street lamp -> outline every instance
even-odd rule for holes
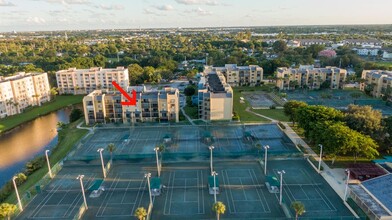
[[[348,169],[344,170],[347,172],[347,177],[345,189],[344,196],[343,200],[344,199],[345,202],[346,200],[348,189],[348,188],[350,177],[350,170]]]
[[[104,162],[102,153],[104,150],[104,148],[100,148],[96,151],[99,152],[101,161],[102,170],[104,179],[106,178],[106,174],[104,166]]]
[[[279,203],[281,206],[282,202],[282,198],[283,182],[283,174],[285,174],[285,171],[283,170],[281,171],[276,172],[279,174],[280,174],[280,192]]]
[[[214,202],[216,203],[217,202],[216,193],[216,176],[219,174],[215,171],[213,171],[212,174],[214,182],[213,188],[214,192]]]
[[[19,208],[22,212],[23,210],[23,209],[21,201],[17,187],[15,180],[15,179],[19,177],[17,176],[13,176],[13,177],[12,179],[16,194],[18,202]]]
[[[48,171],[50,178],[53,178],[53,176],[50,164],[48,153],[50,150],[46,150],[45,153],[47,163],[48,169]]]
[[[157,167],[158,177],[160,177],[160,171],[159,160],[158,155],[159,147],[155,147],[154,150],[156,155],[156,159]]]
[[[211,176],[213,172],[213,161],[211,160],[213,160],[212,156],[212,152],[214,148],[214,146],[209,146],[210,154],[210,162]]]
[[[323,145],[319,144],[320,150],[320,156],[319,160],[318,171],[321,172],[321,167],[322,157]]]
[[[150,205],[152,205],[152,198],[150,184],[151,173],[146,173],[144,177],[147,178],[148,186],[150,201]]]
[[[86,210],[88,209],[86,198],[84,189],[83,182],[84,175],[77,175],[79,176],[75,179],[79,179],[80,181],[82,193],[83,197]]]
[[[264,146],[265,152],[265,162],[264,169],[264,173],[266,176],[267,168],[267,157],[268,149],[270,148],[269,145],[265,145],[267,146]]]

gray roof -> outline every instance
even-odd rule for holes
[[[365,189],[364,189],[359,185],[350,185],[350,190],[357,195],[360,199],[366,206],[366,207],[370,208],[371,211],[379,217],[384,216],[389,216],[389,213],[375,200],[373,198],[370,194],[367,193]]]
[[[391,211],[392,209],[392,174],[389,174],[375,178],[362,182],[362,185],[371,193],[386,207]]]

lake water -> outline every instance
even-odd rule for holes
[[[63,109],[38,118],[17,128],[14,129],[8,133],[0,136],[0,189],[14,174],[24,171],[25,163],[32,159],[38,155],[44,155],[44,150],[53,148],[57,143],[58,138],[57,133],[57,124],[59,121],[68,122],[69,120],[70,109]]]

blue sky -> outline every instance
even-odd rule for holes
[[[0,0],[0,31],[64,30],[93,29],[140,28],[187,27],[222,26],[265,26],[272,25],[353,24],[392,24],[392,0],[265,0]]]

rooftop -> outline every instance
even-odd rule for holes
[[[215,93],[221,93],[225,92],[225,89],[217,73],[216,72],[212,72],[207,75],[207,79],[208,85],[209,90]]]
[[[375,178],[362,182],[362,185],[379,201],[391,212],[392,208],[392,174],[387,174],[389,175],[386,175]]]

